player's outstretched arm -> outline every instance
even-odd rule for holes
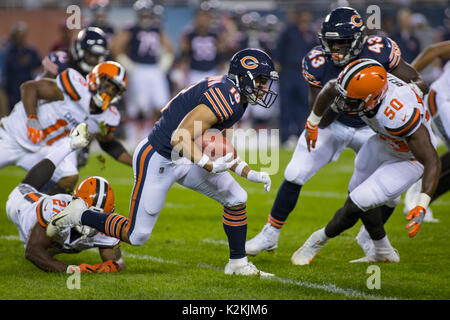
[[[65,272],[68,266],[62,262],[55,259],[47,250],[47,249],[51,247],[51,239],[47,237],[45,229],[40,224],[36,223],[30,232],[29,238],[25,248],[25,257],[40,269],[49,272]]]
[[[415,90],[417,94],[421,95],[421,97],[428,93],[429,89],[429,85],[423,78],[418,71],[409,64],[402,59],[401,58],[399,64],[390,72],[394,75],[407,83],[415,89],[416,86],[421,91]]]
[[[44,139],[44,134],[37,115],[37,104],[39,99],[43,99],[49,101],[64,100],[64,96],[54,80],[46,79],[42,79],[40,80],[31,80],[24,83],[20,86],[21,98],[28,118],[27,123],[28,137],[34,144],[39,143]]]
[[[411,64],[411,66],[419,72],[429,65],[434,59],[438,58],[449,59],[450,57],[450,40],[442,42],[440,42],[429,46],[417,56]]]
[[[311,112],[307,120],[305,127],[306,131],[305,136],[308,149],[309,153],[311,150],[311,148],[315,148],[315,146],[318,136],[318,130],[319,124],[323,117],[326,112],[334,102],[335,97],[339,94],[336,88],[336,79],[329,81],[318,93]]]
[[[409,234],[410,237],[414,237],[418,233],[422,222],[431,199],[436,189],[439,180],[441,169],[441,163],[437,152],[433,146],[427,129],[422,124],[412,135],[407,138],[408,146],[415,157],[424,167],[422,182],[422,189],[416,206],[408,213],[407,218],[410,222],[406,225],[406,229],[410,229]]]
[[[97,134],[96,138],[98,141],[101,148],[111,156],[118,161],[122,163],[127,165],[132,166],[132,157],[124,147],[120,141],[114,136],[113,132],[109,132],[109,133],[105,135],[101,135]]]

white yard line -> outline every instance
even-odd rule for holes
[[[324,291],[334,294],[342,295],[351,298],[355,298],[377,300],[396,300],[399,298],[368,294],[360,291],[349,288],[343,288],[339,287],[334,284],[322,284],[290,279],[282,278],[274,276],[276,277],[262,278],[263,279],[306,288]],[[148,255],[133,254],[122,250],[122,257],[127,258],[148,261],[165,264],[175,265],[187,267],[193,267],[193,264],[185,263],[174,260],[166,260],[161,258]],[[223,267],[207,264],[202,262],[195,265],[197,267],[211,269],[219,272],[223,272]],[[206,238],[201,242],[223,245],[229,244],[223,240],[218,240],[210,238]],[[15,241],[21,241],[18,235],[1,235],[0,240]],[[97,253],[97,250],[87,250],[92,253]]]

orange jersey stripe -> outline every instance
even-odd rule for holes
[[[60,139],[66,136],[70,133],[70,130],[65,130],[64,132],[57,136],[51,139],[46,142],[46,145],[50,146],[55,142]]]
[[[230,117],[233,113],[233,111],[226,101],[220,90],[217,88],[215,88],[215,90],[221,98],[228,110],[229,112]]]
[[[397,129],[395,129],[385,128],[389,134],[395,135],[396,136],[400,136],[404,134],[407,134],[420,120],[420,113],[419,111],[416,107],[412,116],[408,122],[403,126]]]
[[[144,174],[144,169],[145,159],[150,151],[153,149],[152,145],[149,145],[144,151],[141,156],[142,157],[138,160],[139,168],[139,175],[136,180],[135,187],[133,193],[132,198],[129,215],[129,221],[131,221],[133,217],[134,210],[136,202],[137,195],[140,188],[142,182],[142,178]],[[131,226],[131,223],[128,223],[126,230],[128,232]]]
[[[38,205],[36,209],[38,223],[43,227],[45,228],[47,227],[47,223],[45,221],[43,217],[42,209],[43,201],[41,201]]]
[[[58,119],[55,124],[52,125],[44,129],[43,130],[44,136],[48,136],[49,135],[53,132],[59,129],[64,126],[67,126],[68,123],[64,120],[62,119]]]
[[[436,93],[434,90],[430,90],[428,98],[428,103],[430,111],[432,116],[435,116],[437,112],[436,99]]]
[[[229,116],[225,109],[218,98],[215,94],[213,90],[211,89],[209,90],[211,94],[219,106],[222,111],[223,114],[226,120],[227,118],[228,120]]]
[[[210,96],[209,96],[207,92],[204,93],[207,98],[213,107],[216,112],[219,116],[222,122],[224,120],[222,115],[218,109],[215,104],[212,100]]]
[[[74,101],[76,101],[80,100],[80,96],[79,95],[76,91],[72,84],[68,75],[68,71],[66,68],[61,74],[61,78],[63,86],[65,90]]]

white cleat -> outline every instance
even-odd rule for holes
[[[73,150],[82,149],[80,148],[86,147],[89,143],[90,139],[90,135],[88,131],[88,128],[86,123],[80,123],[77,127],[73,128],[69,136],[70,140],[70,145]]]
[[[246,242],[245,248],[247,255],[254,256],[264,250],[267,251],[271,251],[275,250],[278,246],[278,241],[279,235],[281,230],[274,227],[267,223],[263,228],[261,232],[259,233],[253,238]]]
[[[228,275],[234,275],[232,274],[241,275],[248,275],[252,276],[254,275],[262,277],[272,277],[275,275],[273,274],[264,272],[257,269],[253,264],[253,263],[248,261],[247,257],[243,257],[245,258],[237,259],[230,259],[226,266],[225,265],[224,273]]]
[[[364,226],[365,225],[362,225],[358,234],[355,239],[360,247],[362,248],[366,256],[369,256],[374,255],[375,251],[375,247],[371,238]]]
[[[53,217],[48,224],[46,231],[47,236],[51,238],[53,237],[63,229],[69,227],[82,226],[80,221],[81,215],[84,210],[88,209],[86,204],[81,198],[76,198],[70,202],[68,206],[58,214]]]
[[[397,263],[400,262],[400,258],[397,250],[395,249],[391,249],[383,252],[380,251],[373,254],[372,255],[363,257],[359,259],[351,260],[350,263],[373,262],[393,262]]]
[[[299,249],[295,251],[291,258],[291,262],[295,265],[306,265],[310,264],[319,251],[322,249],[326,242],[327,241],[321,241],[318,236],[318,232],[322,230],[317,230],[319,231],[314,232]]]

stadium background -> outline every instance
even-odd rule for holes
[[[323,250],[315,263],[304,269],[290,264],[290,255],[301,245],[311,232],[324,225],[345,200],[347,184],[353,171],[354,154],[346,149],[337,163],[331,163],[310,180],[302,193],[302,203],[296,209],[280,237],[280,246],[275,253],[264,253],[250,259],[264,271],[273,272],[278,276],[273,280],[263,281],[228,277],[223,274],[223,266],[227,258],[227,245],[216,203],[198,194],[176,187],[169,192],[165,207],[148,244],[141,247],[122,246],[127,269],[114,276],[82,276],[82,290],[68,290],[66,284],[67,276],[41,272],[23,257],[23,244],[18,239],[16,229],[6,216],[4,207],[0,211],[0,299],[207,299],[232,300],[363,299],[450,299],[448,258],[449,252],[447,244],[450,239],[448,211],[450,196],[446,194],[432,206],[435,217],[440,219],[440,223],[426,224],[417,239],[409,239],[404,228],[406,221],[402,213],[403,205],[399,206],[386,227],[390,240],[400,253],[402,261],[398,264],[379,264],[382,274],[381,290],[369,290],[366,285],[367,265],[348,264],[349,260],[360,257],[363,253],[354,240],[360,224],[339,237]],[[307,27],[316,36],[321,21],[331,9],[339,5],[349,5],[358,9],[363,17],[368,4],[378,4],[381,9],[382,29],[373,32],[385,32],[392,37],[399,29],[398,12],[404,7],[411,11],[410,21],[422,49],[432,43],[449,39],[450,15],[449,1],[259,1],[230,1],[216,1],[220,5],[212,10],[220,22],[232,17],[244,7],[239,16],[248,18],[248,24],[239,24],[238,30],[245,33],[264,30],[252,17],[275,15],[279,23],[274,41],[278,48],[280,36],[296,12],[310,11],[312,18]],[[4,60],[12,27],[22,20],[27,26],[26,44],[35,49],[40,58],[44,57],[60,39],[60,27],[68,16],[66,10],[69,5],[76,4],[82,9],[83,27],[89,25],[92,14],[86,1],[27,0],[21,1],[0,0],[0,25],[1,115],[5,115],[12,106],[7,100],[5,67]],[[280,171],[272,177],[272,191],[267,195],[261,187],[239,177],[238,181],[249,193],[248,207],[249,211],[248,239],[258,233],[267,216],[283,177],[283,170],[290,158],[292,146],[288,141],[280,152]],[[133,178],[131,169],[109,159],[105,165],[93,160],[80,171],[80,179],[93,175],[101,175],[108,178],[115,190],[117,211],[126,215]],[[179,55],[179,40],[181,33],[192,20],[200,1],[164,1],[163,25]],[[110,1],[108,20],[118,31],[134,20],[133,1],[117,1]],[[25,175],[21,168],[8,167],[0,170],[0,202],[5,203],[9,193]],[[256,122],[253,114],[248,116],[241,125],[280,128],[280,105],[272,107],[270,116]],[[88,251],[77,255],[61,255],[60,259],[68,264],[95,263],[99,254]],[[423,74],[430,82],[438,76],[443,62],[437,61],[435,65],[426,69]],[[300,71],[301,55],[294,52],[285,54],[295,57]],[[295,71],[294,81],[303,82],[300,72]],[[32,69],[32,77],[40,73],[40,68]],[[127,131],[123,129],[120,133],[125,140]],[[297,130],[301,130],[301,124],[297,124]],[[265,32],[255,32],[263,36]]]
[[[211,16],[211,26],[220,32],[228,32],[226,47],[233,48],[221,55],[221,72],[225,72],[228,60],[233,52],[241,48],[235,43],[236,33],[247,38],[246,45],[263,48],[270,53],[281,68],[280,72],[282,89],[276,104],[269,111],[258,108],[251,108],[239,125],[243,127],[266,128],[280,128],[279,138],[282,146],[289,150],[295,146],[296,139],[303,129],[309,109],[307,105],[307,86],[301,74],[301,59],[318,41],[316,36],[323,19],[330,10],[338,6],[350,5],[356,8],[364,18],[368,17],[366,10],[369,5],[376,4],[381,8],[381,30],[367,30],[372,34],[380,33],[392,37],[400,46],[404,60],[410,63],[419,51],[432,43],[450,39],[450,11],[449,2],[444,0],[360,1],[331,1],[327,0],[311,1],[261,1],[175,0],[157,1],[153,3],[163,5],[164,10],[160,19],[162,27],[169,37],[175,51],[175,62],[167,73],[172,96],[188,84],[185,80],[180,80],[179,60],[181,56],[180,41],[181,36],[192,23],[197,10],[206,10]],[[68,30],[66,26],[66,19],[71,15],[65,11],[71,5],[77,5],[81,10],[81,28],[93,24],[93,9],[97,3],[107,3],[107,23],[113,28],[115,34],[136,22],[136,13],[133,9],[133,0],[118,1],[88,0],[80,1],[28,0],[15,1],[9,0],[0,0],[0,116],[7,114],[18,98],[12,97],[9,92],[28,79],[23,75],[11,84],[5,63],[11,34],[15,28],[26,26],[26,45],[34,49],[41,60],[55,47],[63,48],[70,46],[69,40],[77,34],[78,29]],[[122,124],[131,122],[131,127],[125,128],[123,124],[118,132],[122,139],[126,139],[127,145],[131,150],[139,139],[147,134],[153,123],[140,114],[138,123],[126,117],[127,98],[119,105],[122,113]],[[441,66],[438,62],[423,71],[422,75],[431,83],[439,75]],[[302,35],[290,37],[282,34],[293,24],[302,25]],[[25,73],[31,77],[39,74],[41,70],[38,65]],[[299,93],[292,93],[288,87],[296,89]],[[403,30],[402,23],[408,25],[407,30]]]

